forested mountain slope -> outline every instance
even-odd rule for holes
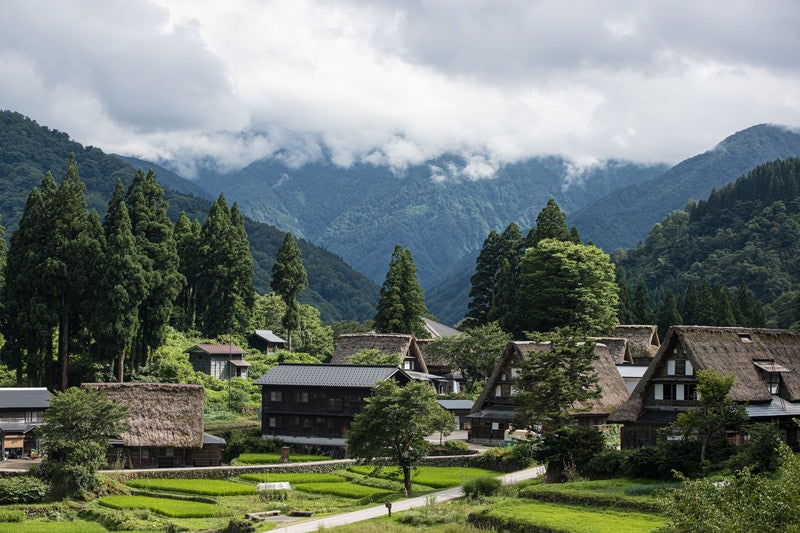
[[[86,195],[89,208],[103,213],[119,178],[127,186],[136,171],[133,167],[95,147],[85,147],[71,140],[67,134],[41,126],[34,121],[18,113],[0,110],[0,212],[0,224],[5,225],[7,240],[15,229],[30,191],[41,183],[45,173],[49,170],[58,181],[64,174],[69,153],[75,153],[81,178],[86,186]],[[300,296],[301,302],[312,304],[320,309],[322,318],[326,320],[350,319],[363,320],[373,316],[378,298],[378,287],[363,275],[355,271],[339,257],[301,239],[299,243],[309,278],[309,286]],[[246,219],[246,227],[255,264],[254,286],[259,293],[269,292],[272,265],[285,233],[272,226]],[[165,187],[165,197],[169,203],[169,215],[174,222],[182,210],[191,218],[203,221],[212,205],[208,200],[180,193]]]
[[[395,244],[410,250],[418,271],[419,280],[427,295],[433,288],[432,282],[448,272],[465,255],[477,253],[490,230],[502,231],[512,221],[528,229],[549,199],[553,197],[566,212],[572,211],[613,190],[648,179],[665,171],[665,165],[648,166],[613,160],[581,174],[560,157],[542,157],[500,167],[492,178],[472,179],[467,176],[469,162],[457,157],[443,157],[408,168],[400,174],[393,173],[389,167],[359,163],[345,169],[324,161],[291,168],[275,158],[258,161],[240,171],[223,176],[202,176],[199,183],[209,191],[224,191],[227,198],[236,200],[245,214],[301,236],[340,255],[350,264],[377,282],[382,282]],[[429,301],[429,307],[438,315],[438,306]]]
[[[656,300],[663,298],[666,291],[670,290],[677,295],[681,294],[692,281],[698,288],[704,281],[732,289],[744,282],[765,307],[768,325],[776,327],[796,327],[800,325],[800,233],[800,159],[791,158],[764,164],[720,190],[711,193],[707,200],[690,206],[688,211],[676,211],[654,226],[644,242],[635,249],[621,254],[615,259],[623,267],[630,282],[644,281]]]
[[[615,191],[576,211],[564,210],[569,214],[568,223],[577,227],[584,239],[593,241],[598,246],[609,252],[619,248],[632,248],[645,237],[652,226],[673,210],[685,208],[689,199],[699,200],[707,198],[712,189],[722,187],[761,164],[778,159],[800,155],[800,133],[781,126],[763,124],[748,128],[728,137],[713,149],[677,164],[667,172],[646,181]]]

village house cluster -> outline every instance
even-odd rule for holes
[[[731,327],[672,326],[662,343],[654,325],[621,325],[609,336],[590,339],[595,343],[594,369],[598,376],[602,397],[574,412],[580,425],[621,424],[621,446],[628,449],[655,445],[658,430],[675,421],[678,414],[697,406],[697,370],[708,369],[734,377],[731,398],[742,405],[751,421],[776,423],[785,442],[795,448],[800,444],[800,433],[793,419],[800,417],[800,334],[786,330]],[[254,381],[262,388],[261,429],[263,439],[275,439],[294,448],[344,456],[348,429],[374,387],[383,380],[393,380],[402,385],[414,380],[428,382],[440,395],[459,391],[463,380],[447,361],[426,359],[425,347],[435,339],[459,333],[453,329],[426,319],[428,338],[420,339],[410,335],[369,333],[340,335],[330,364],[280,363]],[[203,386],[159,383],[90,383],[82,386],[102,388],[110,399],[124,403],[129,408],[129,429],[109,445],[109,465],[119,468],[144,468],[221,465],[225,441],[203,431]],[[486,445],[501,445],[514,428],[514,385],[520,366],[533,351],[549,349],[546,343],[530,341],[510,341],[476,401],[441,399],[440,404],[455,415],[458,429],[467,430],[470,442]],[[44,388],[0,388],[0,454],[4,457],[35,457],[39,451],[34,429],[43,423],[43,414],[52,395]],[[225,379],[233,376],[246,377],[250,364],[243,358],[247,351],[234,345],[199,344],[186,351],[195,369]],[[353,355],[367,349],[401,355],[399,365],[356,365],[349,362]],[[258,330],[249,337],[250,344],[267,353],[285,347],[285,341],[270,331]],[[731,434],[730,441],[741,442],[743,435]]]

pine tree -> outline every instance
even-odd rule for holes
[[[733,309],[733,304],[728,290],[726,287],[715,285],[712,290],[713,306],[713,325],[718,326],[736,326],[736,320]]]
[[[287,341],[289,350],[291,351],[291,338],[292,332],[297,330],[300,324],[300,312],[297,300],[298,295],[308,284],[307,273],[302,261],[301,251],[292,233],[287,233],[276,257],[276,262],[273,266],[271,287],[283,300],[286,305],[286,309],[283,319],[283,325],[287,333]]]
[[[137,370],[148,361],[153,350],[163,343],[175,300],[183,285],[185,280],[178,270],[179,262],[176,245],[173,235],[173,227],[167,215],[167,204],[164,198],[164,190],[158,184],[154,173],[150,170],[147,175],[138,170],[126,194],[126,201],[138,249],[144,257],[143,263],[146,281],[146,296],[140,307],[139,320],[140,326],[131,355],[131,365],[133,370]]]
[[[49,300],[58,315],[58,358],[61,369],[60,390],[66,390],[68,386],[71,327],[77,329],[81,319],[80,308],[91,298],[86,298],[86,291],[93,287],[97,279],[94,270],[99,264],[102,253],[101,244],[96,239],[89,222],[89,216],[85,196],[85,187],[80,179],[74,155],[71,155],[67,163],[67,171],[55,195],[51,206],[53,227],[48,239],[52,244],[45,269],[45,278],[41,281],[47,284]]]
[[[653,314],[649,304],[650,296],[646,285],[643,280],[639,280],[634,294],[632,312],[634,321],[639,324],[651,324],[653,320]]]
[[[713,292],[707,279],[705,278],[698,294],[697,303],[696,325],[715,325],[715,301]]]
[[[503,330],[508,332],[517,337],[521,337],[522,331],[519,321],[518,309],[519,305],[518,295],[519,279],[519,263],[522,256],[524,243],[521,230],[517,224],[511,223],[500,236],[500,271],[498,275],[495,302],[488,316],[489,321],[497,321]]]
[[[426,311],[423,294],[416,277],[416,267],[413,262],[410,251],[404,249],[398,244],[394,249],[387,274],[381,289],[374,322],[375,329],[380,332],[419,335],[424,331],[424,324],[422,319]]]
[[[146,282],[143,260],[139,253],[124,198],[124,189],[119,181],[108,207],[104,223],[106,247],[101,280],[94,331],[103,352],[115,355],[116,375],[118,381],[123,382],[125,358],[130,349],[139,326],[139,308],[145,296]]]
[[[197,220],[191,221],[183,211],[177,221],[174,228],[174,237],[179,258],[179,272],[185,278],[186,283],[176,299],[176,308],[173,317],[173,321],[176,327],[181,330],[194,329],[196,325],[197,315],[197,291],[200,278],[202,274],[201,225]]]
[[[28,384],[34,386],[52,386],[56,380],[48,380],[48,374],[53,357],[53,333],[59,321],[54,309],[50,304],[47,286],[44,282],[46,260],[50,252],[50,243],[45,237],[50,234],[52,226],[50,206],[57,190],[57,185],[52,175],[47,173],[41,183],[40,189],[34,189],[28,196],[17,231],[11,236],[6,265],[3,296],[2,331],[6,341],[2,351],[3,362],[16,372],[17,383],[23,386],[23,374],[27,374]]]
[[[633,296],[624,271],[622,267],[617,266],[616,271],[615,269],[616,280],[619,290],[619,300],[618,319],[621,324],[634,324],[636,321],[633,309]]]
[[[500,235],[493,229],[484,242],[480,253],[476,261],[475,273],[471,278],[470,300],[465,322],[466,327],[475,327],[489,323],[488,318],[495,301],[498,279],[500,272],[502,251]]]
[[[536,225],[528,234],[526,241],[526,247],[529,248],[535,247],[537,243],[544,239],[554,239],[564,241],[571,241],[574,237],[568,232],[566,224],[566,216],[561,210],[552,197],[536,218]],[[577,229],[575,233],[577,236]]]
[[[736,325],[748,327],[763,327],[766,322],[763,309],[758,303],[745,282],[742,282],[738,288],[733,302],[734,312],[736,319]]]
[[[694,282],[690,281],[686,288],[680,311],[685,324],[690,325],[694,325],[699,324],[698,319],[699,312],[698,311],[698,297]]]
[[[675,297],[672,291],[670,289],[656,314],[656,322],[658,326],[659,338],[664,339],[670,326],[682,324],[683,320],[679,312]]]

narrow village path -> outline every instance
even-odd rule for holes
[[[269,532],[286,533],[299,533],[314,532],[320,529],[346,525],[387,515],[387,508],[383,505],[379,505],[347,513],[328,516],[321,518],[295,522],[273,528]],[[434,497],[437,504],[458,498],[463,495],[461,487],[455,487],[422,496],[409,498],[392,502],[392,512],[398,512],[424,506]],[[539,477],[544,474],[544,467],[539,466],[503,475],[498,477],[503,484],[511,484]]]

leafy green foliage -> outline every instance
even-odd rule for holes
[[[795,532],[800,531],[800,494],[794,489],[800,481],[800,459],[784,445],[781,449],[782,464],[776,476],[754,474],[746,468],[733,475],[719,479],[703,478],[692,481],[687,480],[681,489],[669,492],[663,500],[664,512],[670,519],[669,528],[689,533],[715,531],[780,531]]]
[[[499,492],[501,485],[500,480],[495,477],[487,476],[483,477],[478,477],[465,482],[462,487],[464,494],[466,497],[475,499],[495,495]]]
[[[55,393],[44,415],[45,424],[38,429],[46,455],[38,468],[37,475],[52,484],[56,495],[74,495],[97,489],[98,482],[95,472],[106,465],[106,451],[109,439],[117,437],[127,426],[127,407],[107,400],[102,389],[81,389],[73,387],[65,391]]]
[[[503,331],[497,322],[490,322],[486,324],[470,328],[457,335],[439,338],[428,344],[426,348],[426,359],[437,364],[443,364],[455,370],[459,370],[464,378],[464,388],[468,391],[473,391],[482,386],[495,367],[508,343],[512,339],[511,335]]]
[[[625,268],[629,278],[643,280],[657,301],[664,299],[667,291],[685,295],[681,314],[684,322],[711,325],[731,325],[783,327],[791,327],[800,322],[796,304],[798,276],[794,258],[798,252],[800,229],[800,160],[793,158],[761,165],[729,185],[711,194],[706,201],[690,205],[688,211],[675,211],[653,227],[645,241],[634,250],[617,255],[616,261]],[[763,313],[758,302],[765,304]],[[727,297],[731,302],[720,301]]]
[[[710,369],[699,369],[697,373],[697,406],[688,411],[679,413],[676,420],[670,427],[674,430],[680,432],[684,439],[689,439],[697,436],[701,442],[700,461],[704,462],[709,447],[726,441],[726,430],[738,430],[747,420],[747,416],[743,406],[735,402],[730,396],[730,390],[734,382],[734,375],[722,375]]]
[[[410,382],[402,388],[391,380],[381,382],[375,387],[373,396],[367,398],[364,410],[354,417],[347,439],[347,451],[350,456],[367,459],[384,458],[399,466],[403,470],[406,495],[411,493],[411,471],[425,456],[430,445],[425,438],[435,430],[435,413],[442,408],[438,403],[432,387],[425,382]]]
[[[547,332],[557,327],[570,327],[589,335],[599,335],[609,333],[617,323],[618,292],[613,267],[608,256],[596,247],[545,238],[527,250],[520,262],[519,312],[522,328],[527,331]]]
[[[51,488],[49,484],[37,478],[29,476],[0,477],[0,504],[38,503],[44,500]]]

